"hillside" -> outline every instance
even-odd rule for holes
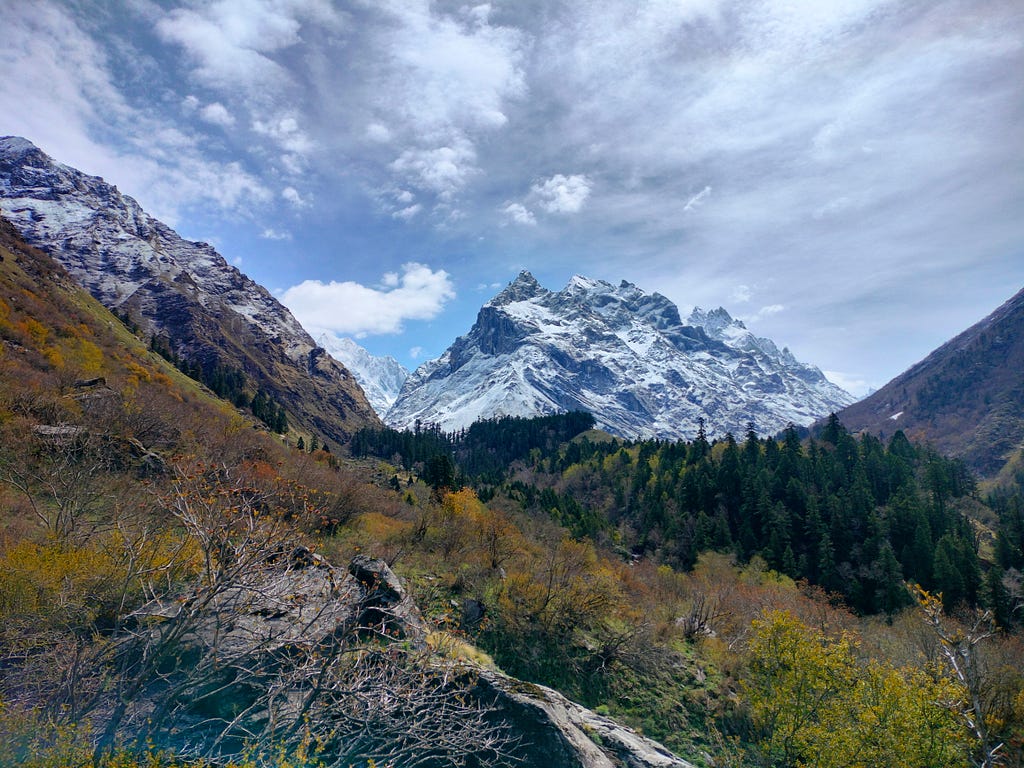
[[[282,430],[286,420],[303,430],[343,443],[357,428],[380,422],[352,375],[319,347],[281,303],[227,262],[209,244],[186,241],[171,229],[144,212],[135,201],[102,180],[56,162],[23,138],[0,138],[0,208],[26,241],[50,254],[101,303],[138,326],[156,349],[222,394],[244,405],[256,401],[253,411],[273,415],[266,422]]]
[[[748,438],[744,444],[591,442],[590,417],[583,414],[486,422],[459,436],[451,457],[439,431],[380,434],[388,459],[418,445],[439,449],[398,467],[293,448],[176,369],[78,287],[59,265],[0,225],[0,764],[36,768],[182,768],[198,760],[241,767],[317,764],[333,768],[380,765],[648,768],[779,765],[823,764],[960,766],[1004,739],[1008,758],[1019,758],[1020,645],[1014,627],[1014,591],[997,594],[989,570],[982,584],[960,507],[976,503],[953,464],[894,438],[887,447],[836,428],[824,442]],[[941,650],[944,637],[977,637],[993,672],[974,682],[989,735],[971,734],[961,713],[938,702],[970,700],[953,670],[919,654],[923,632]],[[944,615],[936,598],[897,614],[910,597],[899,571],[929,567],[919,547],[938,536],[931,586],[963,586],[957,613],[984,623],[977,603],[994,599],[1006,632],[977,634]],[[893,612],[885,621],[853,616],[835,596],[769,568],[766,558],[795,574],[829,565],[828,576],[866,610]],[[1008,574],[1021,563],[1020,504],[1009,505],[997,550]],[[457,475],[484,481],[476,494]],[[757,530],[742,525],[747,506]]]
[[[984,476],[994,476],[1024,441],[1024,291],[1020,291],[988,316],[940,347],[875,393],[839,412],[840,419],[850,429],[888,436],[900,428],[912,439],[928,441],[943,453],[959,457]]]
[[[178,370],[91,297],[50,256],[23,242],[12,225],[0,218],[0,764],[64,768],[69,765],[178,768],[197,755],[236,765],[300,764],[311,755],[323,766],[383,765],[431,756],[437,766],[470,759],[492,765],[546,766],[548,757],[585,768],[691,768],[661,745],[546,688],[507,677],[471,645],[449,633],[449,618],[430,604],[430,591],[416,590],[422,613],[402,580],[382,561],[359,553],[391,547],[365,530],[398,530],[428,515],[431,541],[444,532],[440,503],[420,484],[399,493],[376,486],[379,469],[364,463],[343,468],[329,452],[291,449],[258,422]],[[507,522],[508,544],[530,548],[520,531]]]
[[[626,439],[691,439],[702,429],[712,436],[743,433],[749,424],[762,433],[779,432],[790,423],[804,425],[852,401],[852,396],[829,382],[817,368],[798,362],[787,349],[779,350],[771,340],[757,338],[722,308],[708,313],[697,310],[684,323],[675,304],[657,293],[648,294],[626,281],[617,286],[577,275],[558,293],[544,288],[526,271],[482,307],[470,332],[456,340],[439,359],[426,363],[410,375],[385,420],[391,427],[410,429],[418,422],[439,424],[444,431],[466,428],[475,420],[507,416],[536,416],[573,411],[591,412],[598,427]]]

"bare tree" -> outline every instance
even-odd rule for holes
[[[1002,756],[1003,743],[994,738],[990,726],[990,709],[988,699],[989,682],[983,652],[986,642],[998,634],[990,611],[975,611],[968,624],[960,625],[949,622],[944,615],[941,596],[935,596],[918,587],[917,594],[927,625],[931,627],[939,641],[939,653],[948,671],[964,690],[965,696],[962,702],[948,702],[959,714],[978,745],[973,762],[979,768],[992,768],[1003,763]]]
[[[251,483],[221,467],[200,466],[182,469],[162,505],[194,546],[182,548],[181,555],[193,558],[195,580],[175,597],[156,599],[132,614],[106,652],[111,682],[92,705],[105,724],[96,742],[95,761],[128,738],[140,751],[155,743],[187,756],[215,760],[243,754],[298,754],[313,749],[323,764],[338,767],[365,760],[414,766],[466,765],[476,758],[497,766],[506,761],[512,740],[506,727],[496,723],[488,706],[472,696],[473,675],[464,667],[431,659],[405,631],[402,616],[387,617],[387,605],[365,610],[369,592],[355,579],[340,574],[297,540],[295,530],[274,507],[274,489]]]

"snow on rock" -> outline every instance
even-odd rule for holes
[[[695,435],[702,417],[709,435],[743,432],[751,422],[762,435],[777,432],[790,423],[805,425],[854,401],[848,393],[830,383],[817,368],[798,362],[786,348],[780,351],[770,339],[756,337],[722,308],[708,312],[696,309],[684,324],[675,305],[661,294],[648,294],[624,280],[618,286],[576,275],[560,293],[545,289],[525,271],[481,309],[470,333],[457,339],[443,355],[410,374],[385,422],[397,428],[410,428],[418,421],[440,424],[443,430],[457,430],[481,418],[540,415],[580,409],[594,414],[598,427],[625,438],[687,439]]]
[[[350,338],[342,338],[326,333],[319,337],[318,344],[351,372],[363,389],[370,403],[378,415],[383,417],[393,405],[410,372],[392,356],[377,357],[373,355]]]

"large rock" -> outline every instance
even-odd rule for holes
[[[521,681],[487,669],[479,674],[478,687],[483,697],[491,701],[500,714],[514,723],[523,740],[523,756],[528,766],[568,768],[693,768],[692,764],[675,755],[663,746],[610,719],[571,701],[551,688]]]
[[[419,659],[414,677],[427,681],[431,696],[441,692],[442,700],[431,700],[421,716],[427,718],[450,698],[457,717],[473,699],[484,718],[469,717],[466,727],[495,727],[516,737],[512,754],[521,766],[545,768],[693,768],[661,745],[570,700],[555,690],[467,664],[451,667],[425,654],[425,622],[401,581],[383,560],[357,555],[344,573],[304,547],[281,551],[262,567],[246,571],[242,579],[211,597],[199,591],[172,602],[153,602],[135,613],[136,634],[151,650],[185,621],[189,626],[176,642],[174,661],[157,675],[125,726],[151,722],[155,713],[173,711],[175,716],[150,737],[154,743],[199,754],[231,756],[231,740],[224,740],[225,726],[246,733],[258,733],[300,710],[311,685],[321,685],[323,676],[296,673],[296,668],[342,647],[355,658],[381,657],[385,662]],[[401,695],[389,682],[379,693],[366,689],[363,679],[360,702],[380,700],[383,704]],[[312,711],[314,717],[332,718],[338,707],[331,705]],[[182,701],[168,701],[167,692],[173,691]],[[409,681],[399,676],[380,680]],[[403,689],[416,696],[417,687]],[[438,689],[436,681],[448,680]]]

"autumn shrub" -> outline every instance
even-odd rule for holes
[[[813,766],[817,768],[869,768],[882,765],[918,766],[928,768],[965,765],[967,735],[957,713],[966,692],[950,680],[921,668],[897,668],[879,662],[857,663],[856,640],[848,634],[829,635],[808,626],[788,612],[768,612],[754,622],[749,651],[749,667],[742,688],[763,763],[775,766]]]

